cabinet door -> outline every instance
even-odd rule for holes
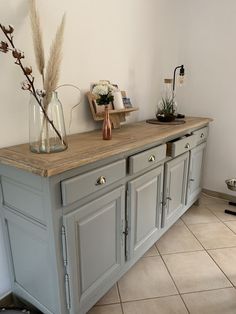
[[[119,273],[124,262],[124,214],[125,192],[124,186],[117,189],[65,216],[64,217],[64,223],[66,230],[68,270],[70,286],[71,308],[70,314],[80,313],[81,308],[85,307],[92,299],[99,295],[99,291],[104,285],[108,285],[110,280]]]
[[[189,204],[190,203],[198,196],[201,191],[201,185],[203,161],[204,152],[206,144],[205,142],[197,147],[190,151],[190,166],[189,171],[188,192],[188,196],[187,200]]]
[[[162,165],[130,182],[128,188],[129,197],[128,200],[128,220],[130,224],[129,228],[130,236],[128,241],[129,243],[129,257],[137,258],[143,255],[150,246],[157,241],[159,232],[161,227],[162,205],[163,174],[164,170]]]
[[[164,226],[170,224],[176,220],[183,209],[185,207],[186,201],[187,180],[188,176],[189,152],[188,152],[166,163],[165,167],[165,171],[164,200],[163,220],[162,224]]]

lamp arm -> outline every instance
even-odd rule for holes
[[[175,85],[176,77],[176,73],[177,69],[184,67],[183,66],[182,64],[181,66],[177,66],[174,70],[173,79],[173,86],[172,87],[173,95],[174,97]]]

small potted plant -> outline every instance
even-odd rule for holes
[[[169,122],[174,121],[176,117],[175,114],[175,104],[174,97],[170,96],[172,97],[167,97],[163,98],[163,96],[161,101],[160,101],[156,116],[159,121],[164,122]]]
[[[175,120],[176,116],[176,107],[175,96],[172,88],[173,80],[171,79],[164,79],[164,84],[162,92],[162,96],[160,102],[159,102],[157,111],[156,116],[159,122],[170,122]]]

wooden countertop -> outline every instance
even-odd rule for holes
[[[24,144],[0,149],[0,164],[8,165],[45,177],[56,175],[66,171],[110,157],[121,154],[126,154],[130,151],[154,144],[158,144],[182,135],[187,132],[206,126],[212,119],[208,118],[188,117],[185,124],[179,125],[157,125],[149,124],[144,121],[125,125],[118,129],[113,130],[112,135],[112,140],[108,141],[101,140],[101,130],[97,130],[89,132],[76,134],[68,136],[68,140],[69,148],[64,152],[49,154],[38,154],[29,152],[29,144]]]

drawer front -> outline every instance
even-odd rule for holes
[[[197,144],[198,144],[202,143],[206,141],[208,136],[208,127],[204,127],[206,128],[203,128],[193,132],[193,134],[197,136]]]
[[[196,146],[197,144],[197,135],[190,135],[192,136],[185,137],[174,142],[168,143],[168,154],[173,157],[179,156],[180,155],[190,150]]]
[[[120,161],[116,162],[75,177],[65,180],[61,182],[62,196],[62,202],[64,206],[68,205],[85,197],[95,192],[100,190],[105,187],[125,177],[126,173],[126,163],[125,159]]]
[[[143,152],[130,157],[129,158],[129,173],[132,174],[136,173],[149,167],[152,165],[157,163],[166,158],[166,144],[153,148]]]

